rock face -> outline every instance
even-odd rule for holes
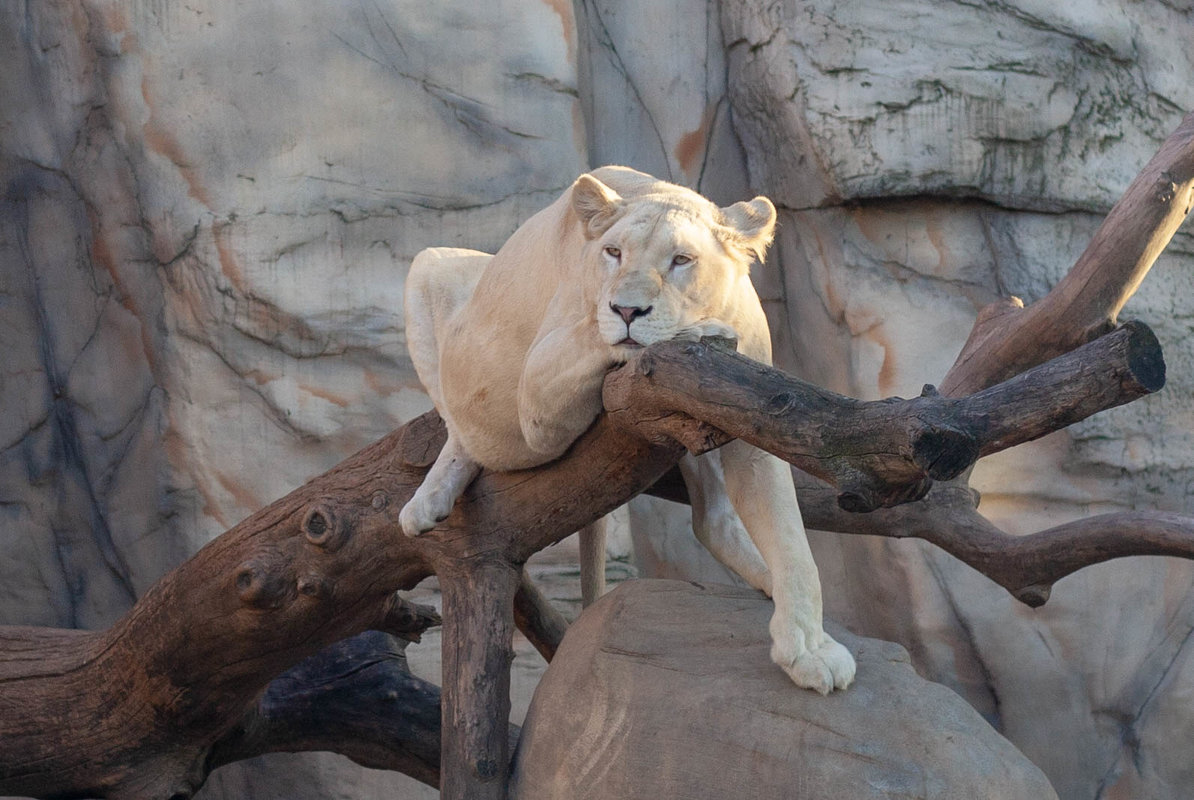
[[[0,572],[0,623],[104,627],[155,579],[217,533],[429,406],[405,355],[400,297],[409,258],[427,244],[492,248],[590,166],[618,161],[697,188],[722,204],[766,192],[782,206],[779,242],[755,278],[772,320],[777,362],[801,376],[854,396],[912,395],[945,373],[981,304],[1007,294],[1039,298],[1073,262],[1108,208],[1194,99],[1194,9],[1187,0],[1140,3],[1011,1],[996,3],[711,0],[439,2],[239,3],[228,0],[48,0],[0,7]],[[1190,760],[1194,568],[1170,559],[1131,559],[1086,570],[1059,583],[1048,606],[1031,612],[954,560],[920,544],[816,536],[829,614],[859,632],[903,643],[921,674],[952,687],[1045,771],[1063,798],[1182,797],[1194,778]],[[1194,236],[1186,225],[1127,309],[1158,331],[1170,368],[1166,391],[981,463],[974,474],[987,515],[1021,533],[1092,513],[1140,507],[1194,513]],[[219,771],[204,793],[241,798],[285,779],[287,796],[415,796],[392,780],[318,755]],[[673,576],[712,575],[671,509],[637,500],[631,513],[643,569]]]
[[[1176,76],[1190,73],[1190,4],[951,4],[913,0],[887,6],[816,0],[797,4],[737,2],[722,6],[735,124],[747,153],[752,186],[775,195],[785,207],[780,229],[784,308],[772,318],[787,340],[780,360],[804,377],[856,397],[909,396],[941,378],[964,340],[977,305],[1009,293],[1030,302],[1044,294],[1077,258],[1103,215],[1184,112],[1194,107],[1194,91]],[[1187,646],[1194,622],[1191,564],[1169,559],[1125,560],[1086,570],[1058,583],[1048,606],[1033,612],[941,552],[919,543],[822,536],[815,545],[826,586],[828,614],[862,634],[898,641],[908,647],[921,674],[955,688],[1045,771],[1063,798],[1178,797],[1194,778],[1162,742],[1190,734],[1191,717],[1183,711],[1193,678]],[[1193,240],[1188,223],[1123,314],[1157,326],[1172,376],[1164,395],[1099,416],[1045,440],[979,463],[972,483],[985,495],[981,511],[1012,532],[1028,532],[1097,512],[1144,507],[1194,512],[1190,325]]]
[[[859,678],[849,691],[826,698],[795,689],[768,657],[771,604],[753,590],[674,581],[640,580],[622,584],[574,622],[540,684],[525,723],[517,757],[513,796],[519,800],[645,800],[649,798],[830,798],[987,798],[1038,800],[1056,796],[1042,773],[952,691],[917,677],[904,650],[893,644],[846,635],[841,641],[858,656]]]
[[[401,302],[405,269],[418,249],[438,243],[493,248],[587,168],[576,82],[574,22],[568,3],[499,5],[399,2],[330,4],[55,0],[0,8],[0,344],[0,622],[101,628],[123,613],[152,581],[218,533],[430,406],[406,357]],[[287,797],[390,796],[407,791],[394,776],[363,772],[342,759],[272,757],[279,767],[232,766],[212,778],[206,796],[260,797],[267,785]]]

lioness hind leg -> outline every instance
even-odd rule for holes
[[[449,431],[448,439],[422,483],[400,512],[398,522],[407,536],[417,536],[433,528],[450,514],[457,500],[480,471],[480,466],[461,447],[458,439]]]
[[[582,607],[586,608],[594,602],[604,593],[605,587],[606,542],[607,534],[607,518],[603,517],[578,531],[579,545],[580,577],[582,601]]]
[[[478,251],[459,248],[436,247],[424,249],[415,256],[408,271],[404,291],[405,332],[408,351],[420,380],[436,407],[443,413],[442,396],[440,385],[439,348],[446,325],[471,297],[484,269],[492,259],[492,255]]]
[[[731,501],[771,573],[775,611],[769,625],[773,643],[771,657],[796,684],[825,694],[836,689],[845,689],[854,678],[856,666],[852,655],[824,631],[821,590],[818,571],[809,548],[788,464],[737,439],[721,449],[726,487]]]

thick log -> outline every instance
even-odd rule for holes
[[[630,369],[615,373],[606,381],[605,404],[609,414],[627,425],[642,424],[651,437],[673,436],[698,453],[720,444],[725,435],[743,439],[840,488],[840,506],[853,512],[897,505],[923,496],[934,480],[949,480],[964,472],[975,459],[1036,438],[1095,413],[1161,389],[1165,378],[1164,364],[1156,338],[1144,323],[1133,322],[1076,350],[967,398],[944,398],[929,387],[921,397],[864,403],[790,377],[712,343],[669,343],[648,349]],[[693,429],[693,419],[705,422],[707,427]]]
[[[520,566],[530,554],[564,537],[643,490],[673,465],[683,449],[660,432],[703,446],[726,435],[682,416],[687,412],[754,441],[767,429],[782,443],[781,455],[812,466],[826,465],[884,499],[921,493],[927,476],[963,470],[983,448],[1011,445],[1006,422],[978,431],[954,424],[969,400],[934,397],[866,403],[834,397],[714,346],[661,345],[610,380],[637,387],[638,399],[617,404],[560,461],[541,469],[481,476],[438,530],[414,540],[400,535],[395,518],[443,441],[442,424],[432,415],[421,417],[231,529],[150,589],[127,616],[104,633],[45,632],[10,635],[0,657],[0,740],[0,793],[185,798],[202,783],[213,746],[237,727],[273,677],[347,634],[394,625],[393,593],[438,572],[445,588],[446,615],[445,797],[502,797],[508,750],[507,728],[509,635]],[[1074,355],[1083,368],[1043,372],[1041,394],[1082,398],[1103,381],[1113,388],[1096,393],[1097,403],[1118,403],[1149,385],[1147,380],[1124,380],[1135,361],[1114,347],[1093,365]],[[960,417],[975,422],[1014,409],[1016,391],[999,388]],[[848,441],[866,445],[846,452],[826,431],[831,419],[807,412],[819,408],[836,408]],[[1078,401],[1025,411],[1024,417],[1071,416],[1095,411]],[[684,374],[702,376],[689,393],[676,391]],[[652,442],[639,435],[644,420],[652,420]],[[665,368],[677,377],[659,388]],[[765,399],[762,404],[744,402],[753,393]],[[484,688],[470,676],[485,675]]]
[[[208,765],[212,769],[232,762],[272,752],[326,751],[339,753],[366,767],[400,771],[432,786],[439,786],[441,722],[440,687],[410,675],[404,653],[405,643],[381,632],[368,632],[328,647],[289,670],[271,682],[259,702],[246,713],[240,723],[214,745]]]
[[[521,475],[486,475],[442,531],[417,539],[404,537],[397,524],[397,512],[416,487],[443,440],[442,422],[426,414],[232,528],[151,587],[127,615],[106,632],[86,632],[12,628],[0,629],[0,789],[4,795],[146,798],[189,797],[203,782],[214,745],[239,726],[272,678],[336,640],[370,628],[393,629],[401,615],[391,601],[394,590],[411,588],[432,572],[451,574],[482,553],[514,566],[537,547],[520,539],[520,530],[545,547],[636,494],[679,457],[680,447],[658,448],[606,423],[584,437],[559,465]],[[560,504],[544,501],[557,495],[554,473],[558,468],[584,490]],[[456,662],[461,675],[475,671],[467,658]],[[478,634],[483,644],[491,638],[486,630]]]
[[[510,665],[514,657],[512,641],[514,628],[513,605],[522,570],[496,559],[470,564],[468,569],[439,574],[445,620],[443,635],[443,725],[457,734],[443,739],[442,795],[446,797],[474,800],[503,800],[507,794],[510,759],[508,724],[510,709]]]
[[[445,593],[444,797],[504,797],[508,757],[508,671],[514,600],[525,558],[622,504],[664,474],[684,452],[677,440],[702,450],[733,434],[770,447],[782,456],[841,481],[849,506],[865,507],[921,495],[930,477],[947,477],[966,468],[979,453],[998,449],[1136,396],[1157,384],[1136,349],[1144,329],[1129,328],[1061,361],[973,398],[949,399],[929,394],[912,400],[865,403],[831,395],[710,344],[662,344],[610,378],[612,409],[556,463],[527,472],[481,475],[441,527],[417,540],[400,535],[396,517],[444,441],[442,425],[433,414],[421,417],[234,527],[151,588],[116,626],[99,633],[6,631],[0,645],[0,793],[37,796],[187,797],[203,782],[216,745],[237,729],[272,678],[336,640],[367,629],[402,627],[392,593],[437,572]]]

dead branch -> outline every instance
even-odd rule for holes
[[[1156,388],[1160,355],[1139,356],[1144,329],[1131,326],[1002,386],[997,381],[1066,352],[1105,330],[1190,207],[1194,168],[1194,119],[1189,115],[1113,210],[1071,275],[1044,300],[1021,312],[1006,302],[989,307],[943,385],[944,396],[866,403],[830,395],[708,345],[661,345],[609,379],[606,414],[557,463],[519,473],[481,475],[443,526],[418,540],[402,537],[395,518],[444,441],[436,416],[421,417],[229,530],[152,587],[123,619],[104,632],[0,628],[0,794],[185,799],[201,785],[213,763],[284,741],[282,733],[251,742],[255,724],[269,730],[272,711],[257,704],[271,679],[333,642],[364,630],[402,628],[404,612],[391,597],[431,573],[439,574],[445,600],[442,783],[445,798],[505,798],[509,759],[509,655],[516,597],[522,619],[545,618],[538,635],[548,650],[560,631],[538,596],[519,589],[525,558],[625,502],[668,471],[686,446],[699,451],[739,435],[837,484],[839,507],[872,508],[922,496],[931,481],[963,473],[978,455],[1008,447]],[[1088,563],[1127,554],[1189,554],[1189,522],[1166,514],[1100,517],[1013,540],[982,519],[965,487],[945,486],[919,504],[854,517],[841,529],[864,533],[868,523],[892,535],[922,535],[985,572],[1027,602],[1043,601],[1053,580]],[[431,757],[425,752],[406,768],[427,776]],[[817,514],[806,491],[809,522],[830,528]],[[933,515],[938,494],[953,510]],[[1137,542],[1122,541],[1127,524],[1138,532]],[[956,497],[967,492],[969,512]]]
[[[514,619],[518,628],[546,661],[551,661],[567,629],[569,622],[564,617],[539,590],[524,569],[521,575],[514,601]]]
[[[369,628],[398,628],[409,610],[394,605],[393,594],[436,572],[444,595],[443,788],[445,797],[504,798],[509,759],[508,674],[514,603],[526,558],[641,492],[676,462],[683,449],[661,432],[691,441],[700,426],[682,416],[687,412],[758,442],[774,433],[782,455],[813,465],[825,464],[886,499],[925,485],[933,469],[964,470],[978,453],[1015,443],[1005,419],[1016,419],[1016,393],[1028,399],[1019,413],[1026,431],[1046,430],[1050,413],[1057,425],[1138,395],[1152,384],[1136,365],[1155,364],[1160,355],[1140,356],[1135,347],[1155,347],[1155,341],[1128,327],[1026,378],[1028,388],[994,387],[988,395],[953,400],[932,395],[908,401],[861,402],[839,398],[709,344],[656,346],[609,381],[640,399],[615,405],[559,462],[527,472],[481,475],[438,530],[414,540],[400,535],[396,517],[443,441],[442,424],[431,414],[414,421],[231,529],[152,587],[128,614],[108,631],[97,633],[7,631],[7,646],[0,650],[0,740],[0,793],[44,796],[79,794],[145,798],[190,796],[208,773],[216,746],[240,726],[272,678],[334,641]],[[701,386],[670,407],[676,386],[657,387],[665,371],[701,376]],[[523,609],[547,605],[524,590]],[[831,420],[848,434],[844,439],[825,435]],[[1076,400],[1041,404],[1052,393]],[[725,438],[706,429],[700,442]],[[641,438],[645,424],[654,440]]]
[[[270,752],[326,751],[339,753],[366,767],[400,771],[434,787],[439,785],[441,718],[439,687],[411,675],[407,668],[403,642],[381,632],[367,632],[331,646],[295,666],[271,682],[259,701],[245,714],[240,722],[213,746],[208,765],[210,769]],[[517,729],[511,731],[511,739],[516,741]]]
[[[954,365],[941,383],[942,394],[959,397],[1004,380],[1035,365],[1069,351],[1113,328],[1122,305],[1131,297],[1194,205],[1194,112],[1190,112],[1166,140],[1107,215],[1078,261],[1047,296],[1026,308],[1015,298],[998,301],[983,310]]]
[[[624,424],[641,426],[648,437],[673,437],[699,453],[721,444],[726,435],[743,439],[838,487],[841,507],[851,511],[869,511],[921,498],[934,480],[949,480],[964,472],[975,459],[1031,440],[1104,410],[1162,388],[1166,372],[1157,339],[1143,323],[1129,323],[1114,332],[1003,383],[962,399],[943,397],[928,387],[921,397],[864,403],[797,380],[721,347],[675,342],[653,347],[638,360],[633,370],[622,370],[607,378],[604,402],[609,414]],[[702,420],[707,427],[695,430],[691,420]]]
[[[979,494],[960,482],[936,484],[920,502],[860,515],[844,511],[835,503],[836,489],[812,477],[795,472],[804,522],[811,528],[838,533],[896,538],[918,538],[936,545],[992,580],[1025,604],[1035,608],[1047,602],[1053,583],[1087,566],[1122,557],[1148,555],[1194,558],[1194,518],[1156,511],[1118,512],[1077,520],[1031,534],[1013,535],[1001,530],[978,511]]]

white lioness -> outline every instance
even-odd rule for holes
[[[754,258],[762,258],[773,233],[777,213],[769,200],[761,197],[721,209],[692,191],[626,168],[606,167],[580,177],[558,200],[522,225],[496,255],[452,248],[425,249],[413,261],[406,289],[406,325],[411,358],[448,430],[447,442],[419,489],[401,512],[400,522],[407,535],[419,535],[444,519],[481,466],[501,471],[532,467],[558,458],[600,414],[603,377],[641,348],[660,341],[718,335],[736,338],[741,353],[770,364],[770,330],[748,274]],[[856,671],[852,655],[823,631],[820,581],[808,545],[787,464],[739,440],[701,457],[686,456],[680,464],[692,500],[695,533],[716,557],[774,600],[772,659],[799,685],[825,693],[848,686]]]

